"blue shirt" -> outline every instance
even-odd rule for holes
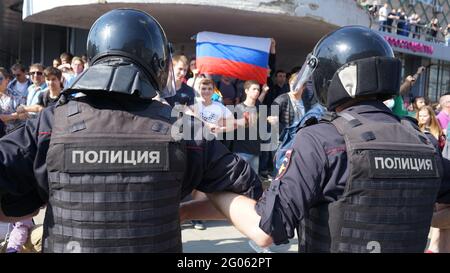
[[[294,117],[294,123],[298,122],[305,114],[305,107],[302,100],[291,100],[293,103],[295,116]]]
[[[28,89],[29,86],[33,84],[32,83],[28,78],[25,83],[26,87],[25,89],[21,90],[18,87],[18,83],[17,79],[13,79],[8,85],[8,94],[12,96],[13,97],[15,101],[17,101],[19,105],[21,105],[19,104],[25,105],[27,101]]]
[[[38,98],[40,93],[44,92],[44,91],[47,87],[47,85],[44,81],[40,86],[36,86],[35,83],[28,87],[28,92],[26,104],[28,106],[34,105],[38,103]]]

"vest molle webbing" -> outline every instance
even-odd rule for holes
[[[423,252],[426,246],[433,209],[440,183],[441,163],[437,153],[432,145],[422,133],[414,129],[412,125],[407,123],[390,123],[371,121],[354,112],[343,112],[332,122],[345,140],[348,159],[349,176],[342,196],[335,202],[324,204],[309,211],[309,215],[305,221],[305,250],[311,252]]]
[[[178,210],[185,163],[185,150],[182,144],[173,140],[170,135],[171,122],[169,117],[165,120],[156,114],[163,112],[165,106],[153,102],[147,111],[141,111],[136,115],[125,111],[105,109],[97,109],[81,101],[70,101],[69,103],[55,108],[55,119],[47,161],[49,177],[50,197],[46,223],[44,252],[181,252],[181,237]]]

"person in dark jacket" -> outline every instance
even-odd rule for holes
[[[302,86],[294,90],[292,86],[290,91],[277,97],[273,102],[272,107],[278,107],[279,113],[278,117],[274,116],[270,116],[268,119],[272,126],[278,124],[280,135],[285,128],[290,126],[299,120],[310,110],[311,106],[311,101],[308,97],[309,94],[307,88],[307,83]],[[294,72],[289,80],[290,86],[294,82],[298,74]]]

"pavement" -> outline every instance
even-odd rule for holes
[[[239,232],[239,231],[226,221],[205,221],[206,230],[198,230],[192,227],[192,225],[186,224],[182,224],[182,232],[183,252],[188,253],[255,253],[255,251],[250,247],[248,239]],[[291,239],[289,244],[277,246],[274,245],[270,247],[270,251],[278,253],[297,253],[297,245],[298,241],[296,236],[294,239]]]
[[[206,230],[197,230],[190,224],[182,224],[182,233],[183,253],[255,253],[255,251],[250,247],[248,239],[243,235],[227,221],[205,221]],[[270,246],[270,250],[275,253],[297,253],[298,247],[298,240],[296,235],[288,244],[276,246],[274,245]],[[9,224],[0,222],[0,239],[3,239]],[[36,224],[42,223],[43,221],[45,210],[42,210],[34,219]]]
[[[190,224],[182,224],[182,232],[183,252],[188,253],[255,253],[255,251],[250,247],[248,239],[243,235],[227,221],[205,221],[206,230],[197,230]],[[297,239],[296,237],[288,244],[277,246],[271,246],[270,249],[272,252],[281,253],[297,253]],[[3,239],[7,231],[8,223],[0,223],[0,239]],[[44,217],[45,211],[44,209],[34,218],[35,224],[42,224]]]

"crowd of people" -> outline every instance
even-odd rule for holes
[[[74,56],[69,53],[62,53],[59,57],[53,60],[53,66],[44,67],[41,63],[32,64],[28,67],[18,63],[13,65],[9,70],[0,66],[0,137],[13,131],[28,119],[35,118],[37,114],[45,108],[54,105],[59,98],[62,90],[73,82],[84,70],[88,66],[85,57]],[[22,250],[25,243],[28,238],[28,233],[34,226],[31,218],[23,221],[17,222],[12,224],[9,229],[7,244],[4,247],[6,252],[18,252]]]
[[[407,14],[406,11],[401,8],[390,7],[387,3],[380,5],[377,1],[373,1],[373,3],[366,5],[367,10],[370,14],[373,20],[377,23],[379,31],[384,31],[390,33],[395,33],[398,35],[418,39],[425,39],[426,41],[439,42],[444,42],[448,47],[450,39],[450,23],[446,26],[441,26],[437,17],[433,17],[429,22],[423,20],[419,14],[414,12]]]

